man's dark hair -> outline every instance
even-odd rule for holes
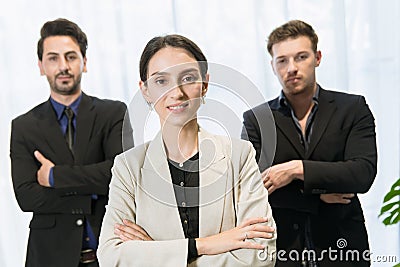
[[[87,39],[86,35],[77,24],[68,20],[63,18],[60,18],[53,21],[49,21],[45,23],[41,29],[40,33],[41,37],[38,42],[37,49],[37,54],[40,61],[42,60],[43,54],[43,45],[44,41],[47,37],[54,36],[69,36],[76,40],[80,48],[83,58],[86,54],[87,44]]]
[[[141,56],[139,70],[140,68],[140,78],[144,83],[147,79],[148,69],[148,65],[150,60],[157,52],[163,48],[170,46],[171,47],[185,49],[188,53],[192,55],[194,59],[198,62],[200,69],[202,78],[204,79],[208,70],[208,66],[206,57],[198,46],[194,42],[187,38],[183,36],[175,34],[170,35],[155,37],[148,42]]]
[[[307,37],[310,39],[313,51],[315,52],[317,51],[318,37],[311,25],[308,24],[300,20],[291,20],[272,31],[268,38],[267,50],[273,57],[272,50],[273,45],[279,43],[288,39],[294,39],[303,36]]]

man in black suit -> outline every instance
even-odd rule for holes
[[[277,248],[277,266],[369,266],[369,247],[362,209],[356,193],[366,193],[371,186],[376,174],[377,162],[376,139],[374,118],[364,98],[360,96],[325,90],[316,82],[315,68],[321,63],[321,52],[317,49],[318,37],[311,26],[301,21],[290,21],[274,30],[268,38],[268,50],[272,57],[271,66],[283,88],[279,97],[245,112],[242,138],[250,140],[255,148],[265,187],[270,193],[270,201],[278,229]],[[271,155],[270,148],[274,143],[273,133],[276,127],[276,148],[275,155]]]
[[[114,157],[122,151],[122,129],[126,105],[120,101],[103,100],[84,94],[81,90],[81,74],[86,71],[86,57],[87,39],[85,33],[74,23],[65,19],[59,19],[44,23],[37,49],[41,74],[46,76],[50,86],[50,99],[12,121],[11,146],[10,151],[13,185],[17,201],[23,211],[34,213],[30,225],[30,231],[27,251],[26,266],[48,267],[98,266],[96,255],[97,242],[108,196],[108,189]]]

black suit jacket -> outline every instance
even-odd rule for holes
[[[114,157],[122,151],[122,128],[126,107],[122,102],[107,100],[103,100],[83,94],[78,110],[75,134],[74,155],[70,152],[57,120],[55,112],[49,100],[37,106],[25,114],[18,117],[12,121],[11,144],[10,153],[12,168],[12,177],[15,194],[19,205],[23,211],[33,212],[33,217],[30,223],[30,232],[27,253],[26,266],[35,266],[39,267],[51,266],[64,267],[78,266],[82,244],[84,220],[88,219],[97,238],[98,238],[102,220],[108,198],[108,188],[111,177],[111,169]],[[33,154],[36,149],[55,164],[53,171],[54,177],[54,188],[43,187],[37,183],[36,173],[41,165],[35,158]],[[98,198],[92,200],[92,194],[96,194]]]
[[[260,105],[244,113],[244,126],[242,134],[242,138],[250,140],[256,149],[256,155],[261,171],[272,165],[298,159],[303,161],[304,171],[304,181],[296,180],[284,187],[277,190],[271,194],[269,200],[272,207],[278,230],[278,249],[287,249],[293,247],[303,250],[295,244],[304,232],[302,228],[308,214],[311,218],[312,233],[316,246],[322,248],[332,247],[337,249],[336,244],[337,239],[344,238],[349,242],[349,247],[361,250],[368,248],[368,242],[364,224],[363,212],[357,196],[352,199],[350,204],[326,204],[320,200],[319,195],[323,193],[366,193],[372,185],[376,174],[377,162],[376,140],[374,118],[363,97],[361,96],[325,90],[321,88],[319,96],[319,104],[313,127],[309,149],[305,152],[294,123],[290,111],[279,104],[279,98]],[[276,149],[270,149],[274,142],[276,136]],[[271,151],[276,153],[271,156]]]

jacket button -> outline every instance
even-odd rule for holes
[[[83,224],[83,220],[82,219],[78,219],[77,221],[76,219],[76,225],[78,226],[82,226]]]

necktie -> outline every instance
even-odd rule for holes
[[[65,135],[66,141],[71,152],[73,152],[73,145],[74,135],[73,118],[74,114],[71,108],[70,107],[66,107],[64,111],[64,112],[68,119],[68,122]]]

